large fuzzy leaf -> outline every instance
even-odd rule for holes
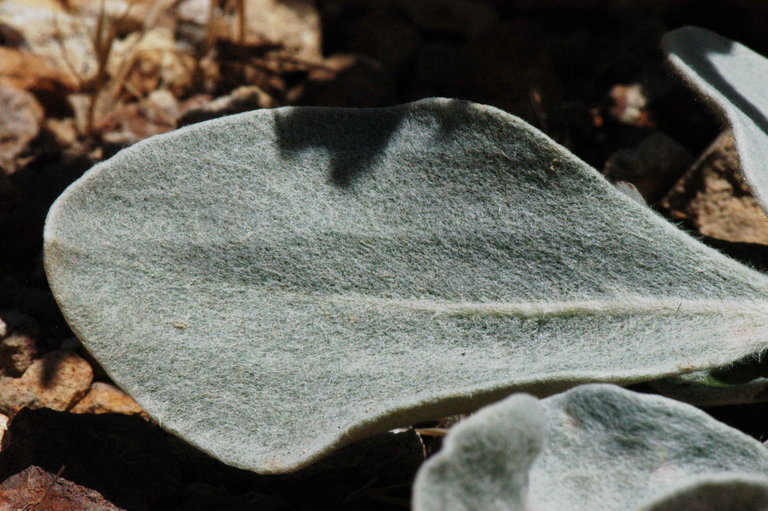
[[[588,381],[635,382],[724,365],[764,349],[768,344],[768,279],[702,245],[613,188],[597,172],[524,122],[491,107],[437,99],[374,110],[294,108],[258,111],[199,124],[137,144],[91,170],[60,197],[49,214],[45,232],[46,268],[52,289],[71,327],[111,374],[160,424],[228,463],[266,473],[296,470],[348,442],[395,426],[479,407],[520,388],[546,395]]]
[[[443,449],[421,467],[414,486],[414,511],[544,511],[641,511],[764,511],[768,506],[768,450],[757,441],[716,421],[693,407],[665,398],[634,393],[611,385],[585,385],[537,403],[531,396],[515,395],[486,408],[454,428],[446,439]]]

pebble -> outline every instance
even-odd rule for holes
[[[93,380],[93,371],[90,365],[82,358],[74,353],[60,350],[50,352],[40,359],[33,362],[20,378],[0,377],[0,413],[14,413],[25,406],[34,409],[44,407],[61,411],[67,410],[85,396]]]
[[[723,132],[703,153],[690,169],[678,182],[661,202],[661,206],[670,212],[672,216],[688,222],[702,234],[725,241],[768,244],[768,217],[756,201],[740,170],[738,155],[731,132]]]
[[[309,2],[287,2],[283,0],[244,0],[245,4],[246,24],[246,43],[276,43],[280,45],[283,52],[298,58],[309,61],[319,61],[322,57],[321,20],[318,10]],[[232,20],[231,41],[237,41],[238,26],[239,20],[233,15]]]
[[[33,509],[63,511],[122,511],[123,508],[117,507],[105,499],[103,495],[98,492],[68,480],[64,475],[65,467],[60,476],[37,466],[30,466],[21,472],[8,478],[0,484],[0,509],[17,510]],[[29,506],[37,502],[44,503],[44,506]],[[41,502],[41,495],[46,495],[45,500]]]
[[[37,340],[39,336],[39,328],[35,320],[25,314],[11,310],[0,312],[0,376],[20,377],[31,365],[35,359],[39,357],[42,351]]]
[[[77,414],[88,413],[94,414],[109,413],[119,413],[129,415],[139,415],[147,417],[145,413],[139,405],[126,393],[114,386],[103,382],[94,382],[89,390],[87,395],[76,404],[70,411]]]
[[[238,87],[228,95],[219,97],[214,100],[190,109],[178,120],[178,127],[228,115],[263,108],[271,108],[278,106],[276,101],[260,87],[254,85]]]
[[[20,154],[27,150],[30,143],[39,133],[44,117],[43,108],[31,93],[13,87],[0,84],[0,109],[4,112],[0,116],[0,166],[6,173],[11,174],[15,172],[19,166],[17,158]]]
[[[645,138],[635,147],[617,151],[610,156],[605,165],[604,172],[608,178],[614,181],[627,181],[634,185],[647,202],[654,203],[663,197],[672,185],[689,167],[693,160],[689,151],[673,139],[658,130]]]
[[[2,450],[2,444],[5,433],[8,428],[9,421],[9,417],[3,414],[0,414],[0,450]]]

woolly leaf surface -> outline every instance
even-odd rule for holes
[[[762,444],[738,431],[720,423],[694,407],[662,397],[635,393],[612,385],[594,384],[579,387],[536,403],[530,396],[517,394],[484,409],[457,426],[446,438],[443,449],[420,468],[414,487],[414,511],[524,510],[593,511],[686,511],[690,510],[755,511],[768,509],[768,451]]]
[[[726,364],[764,349],[768,343],[768,278],[708,249],[615,189],[595,171],[526,123],[494,108],[458,101],[434,99],[383,109],[286,108],[257,111],[195,125],[139,143],[91,170],[56,200],[45,228],[46,267],[51,287],[71,327],[113,378],[165,427],[229,464],[266,473],[295,470],[352,441],[400,425],[474,409],[520,389],[547,395],[585,381],[638,382]]]

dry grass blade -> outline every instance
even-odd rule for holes
[[[246,35],[246,9],[245,0],[237,0],[238,20],[239,25],[238,28],[238,41],[240,48],[244,47],[245,43]]]
[[[19,511],[30,511],[39,508],[44,502],[48,496],[51,490],[56,483],[59,479],[65,469],[65,465],[62,465],[55,475],[51,482],[50,482],[41,496],[36,502],[26,504],[22,509],[21,507]]]

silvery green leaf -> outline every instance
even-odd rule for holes
[[[742,171],[751,186],[754,195],[764,210],[768,211],[768,170],[765,165],[768,160],[768,90],[765,86],[768,81],[768,59],[744,46],[708,30],[689,26],[672,31],[665,35],[663,45],[670,62],[688,83],[726,117],[732,128]]]
[[[139,143],[92,169],[57,200],[49,214],[45,231],[46,269],[52,289],[70,326],[112,377],[166,428],[227,463],[265,473],[296,470],[357,439],[404,424],[471,410],[520,389],[547,395],[589,381],[632,383],[725,365],[768,347],[768,278],[711,250],[615,189],[594,170],[528,124],[495,108],[452,100],[434,99],[383,109],[286,108],[257,111],[198,124]]]
[[[768,508],[768,451],[762,444],[738,431],[720,423],[694,407],[658,396],[639,394],[610,385],[584,385],[536,403],[530,396],[517,394],[482,410],[454,428],[447,436],[442,450],[421,467],[414,484],[414,511],[532,511],[537,510],[580,511],[709,511],[763,511]]]

